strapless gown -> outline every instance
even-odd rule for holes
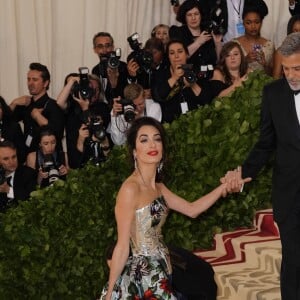
[[[124,299],[129,300],[155,299],[172,300],[177,299],[172,289],[170,279],[172,271],[168,249],[164,243],[161,231],[162,227],[165,222],[169,210],[166,202],[162,196],[161,196],[146,206],[137,210],[135,214],[135,220],[132,225],[131,232],[130,243],[132,254],[129,258],[121,274],[115,284],[111,299],[112,300]],[[107,289],[107,284],[102,291],[101,300],[104,300]]]

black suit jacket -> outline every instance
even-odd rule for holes
[[[31,168],[26,166],[21,165],[17,168],[15,172],[13,184],[14,198],[9,201],[9,205],[16,205],[20,199],[22,202],[23,200],[27,200],[30,196],[31,192],[36,189],[37,183],[37,172]],[[5,211],[7,207],[8,201],[7,194],[5,193],[1,193],[0,196],[0,210]]]
[[[273,170],[272,189],[272,196],[274,217],[277,222],[283,222],[288,219],[289,213],[297,204],[297,195],[299,198],[300,186],[300,126],[296,111],[294,95],[285,78],[283,78],[266,85],[263,91],[263,96],[261,112],[261,119],[260,136],[258,141],[250,153],[243,165],[243,177],[255,177],[260,170],[265,164],[275,150],[275,162]]]

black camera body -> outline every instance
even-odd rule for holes
[[[141,48],[141,42],[140,44],[138,40],[139,36],[138,33],[135,33],[130,36],[127,39],[128,42],[130,47],[133,51],[128,55],[127,60],[128,62],[130,59],[134,59],[140,67],[142,69],[148,73],[150,72],[153,61],[153,58],[152,53]]]
[[[71,92],[75,97],[79,98],[79,94],[83,99],[87,100],[91,99],[94,95],[94,89],[90,86],[89,73],[89,69],[86,67],[80,67],[79,70],[79,77],[80,75],[79,83],[77,82],[75,82],[72,88]]]
[[[170,0],[170,4],[173,6],[179,6],[180,2],[179,4],[179,0]]]
[[[103,127],[103,122],[101,117],[97,116],[91,116],[90,119],[89,124],[88,122],[87,127],[89,131],[90,137],[94,136],[100,142],[101,142],[105,139],[106,135],[106,131],[104,125]]]
[[[5,172],[6,173],[4,168],[2,168],[4,167],[0,165],[0,185],[4,184],[6,181],[6,176]]]
[[[212,78],[214,69],[213,65],[205,65],[197,66],[197,67],[192,64],[185,64],[181,65],[181,67],[184,71],[184,77],[187,81],[189,83],[194,83],[198,80],[204,79],[206,80]]]
[[[216,5],[210,12],[209,20],[207,25],[206,27],[206,31],[209,33],[213,33],[216,35],[225,34],[224,19],[224,15],[221,6],[221,1],[219,0]]]
[[[112,51],[106,54],[101,54],[100,57],[100,64],[102,69],[102,73],[105,73],[106,75],[102,74],[103,75],[106,77],[107,77],[107,69],[108,67],[114,69],[118,68],[120,64],[121,52],[121,48],[116,48],[116,50],[114,51]]]
[[[44,155],[44,160],[42,166],[42,171],[48,173],[49,185],[50,185],[54,182],[59,179],[59,168],[56,164],[54,158],[52,154],[48,154]]]
[[[197,80],[197,76],[193,69],[193,64],[184,64],[182,65],[181,66],[182,70],[183,68],[184,74],[185,75],[183,75],[185,79],[186,79],[188,83],[195,83]]]
[[[130,100],[126,99],[122,99],[118,100],[118,103],[122,104],[122,109],[123,107],[122,114],[124,114],[125,119],[128,123],[132,122],[135,118],[135,107],[134,103]]]

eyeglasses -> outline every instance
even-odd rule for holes
[[[111,43],[107,43],[105,44],[97,44],[95,47],[101,50],[103,49],[107,49],[113,46],[112,45]]]

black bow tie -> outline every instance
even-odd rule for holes
[[[298,95],[300,92],[300,90],[293,90],[294,95]]]
[[[6,176],[6,181],[9,186],[11,187],[12,185],[12,181],[11,183],[12,176],[8,176],[7,178]]]

